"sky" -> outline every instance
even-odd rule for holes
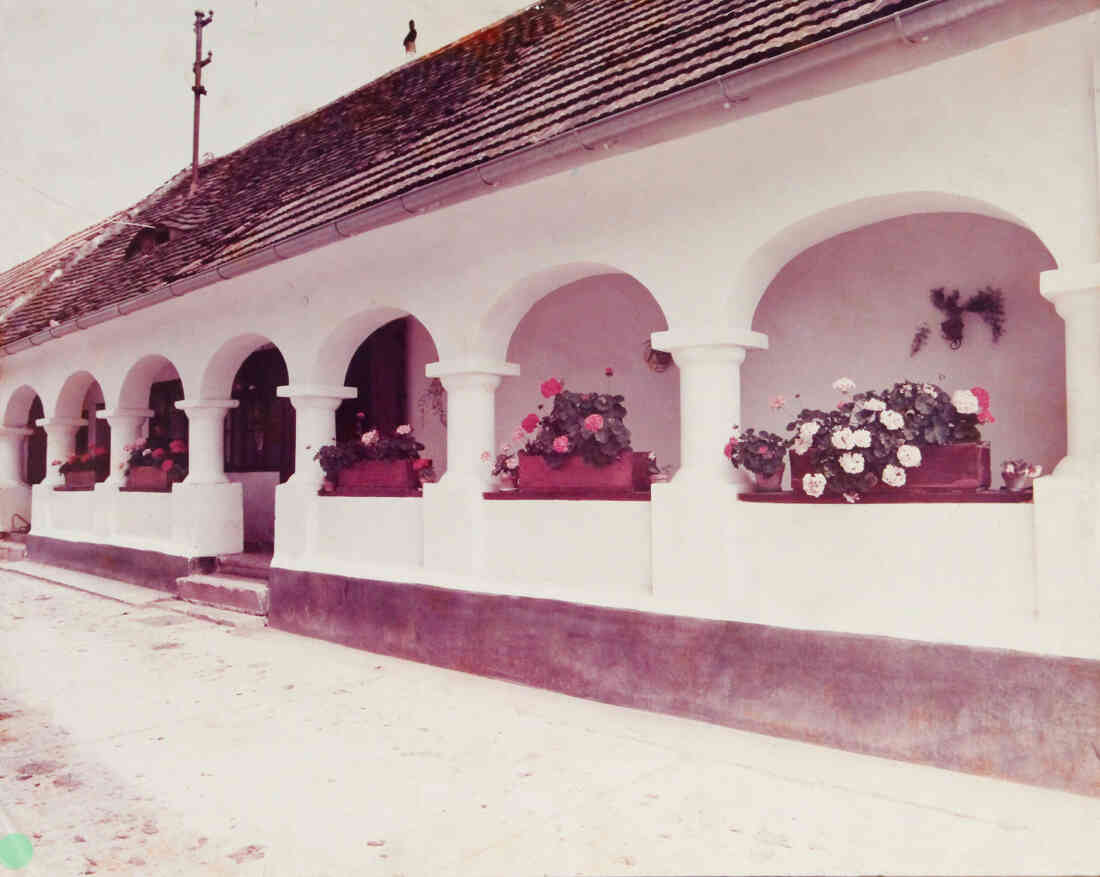
[[[84,0],[58,0],[54,4],[0,0],[0,271],[32,257],[64,237],[137,202],[191,162],[193,114],[194,4],[170,0]],[[416,21],[420,57],[530,4],[519,0],[404,0],[400,2],[325,0],[322,13],[288,0],[213,0],[214,20],[203,32],[203,53],[211,49],[214,61],[204,69],[200,152],[221,155],[388,72],[407,61],[402,44],[410,18]]]

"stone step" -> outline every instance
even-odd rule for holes
[[[260,616],[267,616],[269,607],[269,590],[266,582],[255,578],[219,573],[217,574],[194,574],[177,580],[179,598],[188,602]]]
[[[27,552],[26,545],[20,542],[8,540],[0,540],[0,561],[21,561],[25,559]]]

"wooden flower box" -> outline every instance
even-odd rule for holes
[[[334,495],[345,496],[384,496],[407,495],[420,489],[420,481],[417,473],[413,467],[414,460],[405,459],[385,461],[362,461],[339,471]]]
[[[625,452],[614,462],[602,467],[591,465],[578,456],[570,456],[562,466],[555,469],[548,466],[543,456],[519,453],[519,476],[518,487],[520,493],[535,491],[542,493],[564,492],[618,493],[634,491],[648,491],[650,487],[648,452]]]
[[[71,490],[88,490],[93,489],[97,480],[96,475],[97,473],[93,470],[82,470],[78,471],[72,471],[64,473],[64,478],[65,488]]]
[[[134,490],[164,491],[169,490],[171,481],[168,472],[163,471],[159,466],[132,466],[129,471],[126,481],[126,488]]]
[[[906,485],[896,488],[880,483],[870,492],[890,492],[987,489],[991,486],[990,446],[988,442],[924,446],[920,447],[922,459],[921,466],[906,469]],[[809,455],[800,455],[792,452],[790,456],[792,491],[803,495],[802,477],[812,472]]]

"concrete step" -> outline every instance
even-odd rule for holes
[[[267,616],[269,607],[269,590],[266,582],[255,578],[219,573],[215,574],[194,574],[177,580],[179,598],[188,602],[260,616]]]
[[[217,560],[217,575],[230,575],[267,581],[269,577],[272,554],[261,552],[246,552],[230,555],[218,555]]]

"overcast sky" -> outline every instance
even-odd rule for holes
[[[173,0],[59,0],[52,4],[0,0],[0,271],[33,256],[64,237],[134,203],[190,163],[193,113],[192,78],[194,4]],[[409,18],[416,19],[420,56],[531,4],[518,0],[324,0],[322,13],[288,0],[213,0],[214,22],[203,31],[203,50],[212,49],[215,61],[205,68],[200,153],[226,154],[266,131],[329,102],[407,61],[402,46]]]

